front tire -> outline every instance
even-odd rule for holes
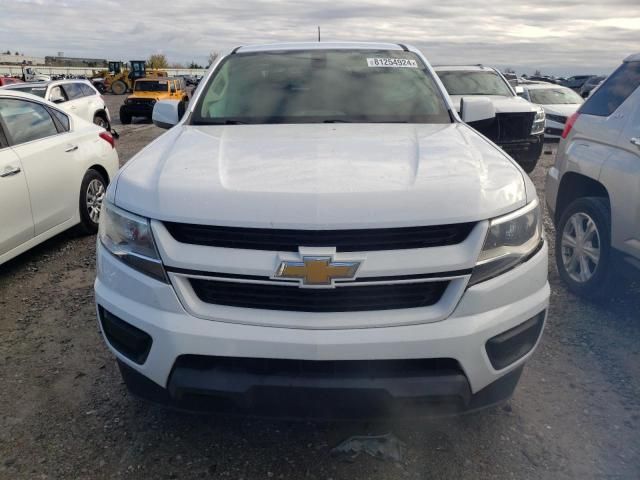
[[[121,123],[127,125],[132,123],[132,117],[130,113],[128,112],[124,106],[121,106],[119,114]]]
[[[564,211],[561,216],[556,229],[555,252],[557,268],[560,276],[572,292],[587,299],[598,300],[606,298],[614,285],[613,278],[611,239],[611,223],[610,206],[607,199],[599,197],[584,197],[573,201]]]
[[[86,173],[82,181],[79,199],[79,209],[81,221],[79,227],[80,232],[87,235],[95,234],[98,229],[101,207],[106,192],[107,182],[101,173],[93,169],[89,169]]]
[[[93,123],[103,128],[108,131],[110,130],[110,126],[108,121],[103,116],[99,115],[95,115],[93,119]]]
[[[125,82],[121,80],[116,80],[111,86],[111,92],[114,94],[118,95],[122,95],[126,93],[128,89],[128,88]]]

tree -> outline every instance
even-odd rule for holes
[[[188,67],[190,69],[201,69],[205,68],[203,66],[198,64],[193,61],[192,60]]]
[[[211,51],[209,54],[208,59],[208,66],[211,66],[216,60],[219,56],[220,55],[219,52],[215,51]]]
[[[535,70],[534,75],[535,76],[542,76],[541,71],[539,70]]]
[[[152,54],[147,61],[147,67],[154,69],[164,69],[168,68],[168,62],[166,56],[163,54]]]

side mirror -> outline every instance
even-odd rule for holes
[[[515,89],[514,87],[516,94],[520,95],[523,94],[524,94],[524,88],[521,86],[515,86]]]
[[[63,96],[59,94],[54,94],[56,95],[52,95],[50,99],[51,102],[57,104],[63,103],[66,101],[64,97]]]
[[[463,97],[460,102],[460,116],[465,123],[469,123],[484,120],[492,119],[496,115],[494,106],[490,99],[485,97]]]
[[[164,100],[155,103],[152,114],[152,120],[155,125],[161,128],[170,129],[178,123],[185,112],[185,107],[184,102],[176,100]]]

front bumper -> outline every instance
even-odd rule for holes
[[[98,276],[95,283],[96,305],[151,336],[152,343],[147,356],[141,364],[128,358],[107,342],[123,367],[123,376],[134,393],[183,408],[194,409],[190,403],[184,403],[185,392],[213,395],[219,398],[239,400],[241,407],[252,403],[256,394],[287,390],[286,395],[277,398],[293,398],[295,393],[307,399],[319,392],[339,393],[340,403],[354,387],[371,400],[379,396],[401,402],[407,399],[424,401],[429,390],[437,393],[437,403],[447,406],[446,413],[458,413],[487,406],[509,397],[518,379],[521,368],[536,346],[505,368],[495,369],[485,347],[489,340],[524,323],[540,314],[544,320],[549,294],[547,275],[547,244],[527,262],[500,276],[467,289],[452,315],[444,321],[404,326],[331,330],[317,330],[250,325],[198,318],[186,313],[172,286],[154,280],[127,267],[98,244]],[[417,377],[403,376],[390,383],[388,378],[345,380],[326,382],[315,375],[303,376],[302,383],[284,378],[267,380],[269,375],[260,374],[250,378],[243,377],[243,386],[238,390],[238,376],[224,377],[217,367],[195,367],[183,364],[183,359],[196,357],[210,362],[211,357],[229,359],[263,359],[316,362],[323,366],[327,362],[384,361],[443,361],[446,367],[431,369]],[[260,311],[247,309],[246,316],[259,315]]]
[[[154,104],[150,104],[144,103],[146,104],[123,104],[120,110],[124,110],[127,113],[133,117],[151,117],[152,115]]]
[[[536,159],[541,155],[544,141],[544,132],[536,135],[531,135],[526,139],[510,141],[497,141],[498,145],[506,152],[513,157],[517,159],[521,157]]]

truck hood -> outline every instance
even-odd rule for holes
[[[497,95],[481,95],[481,97],[488,98],[491,100],[497,113],[533,112],[538,111],[536,107],[526,100],[517,96],[509,97]],[[460,112],[460,101],[464,96],[469,97],[470,96],[451,95],[450,97],[453,105],[458,113]]]
[[[522,172],[509,157],[465,124],[456,123],[443,125],[384,124],[233,125],[227,126],[176,126],[144,149],[122,169],[108,197],[123,209],[155,219],[201,224],[254,227],[319,229],[328,228],[361,228],[441,224],[481,220],[512,211],[526,203],[527,190]]]

